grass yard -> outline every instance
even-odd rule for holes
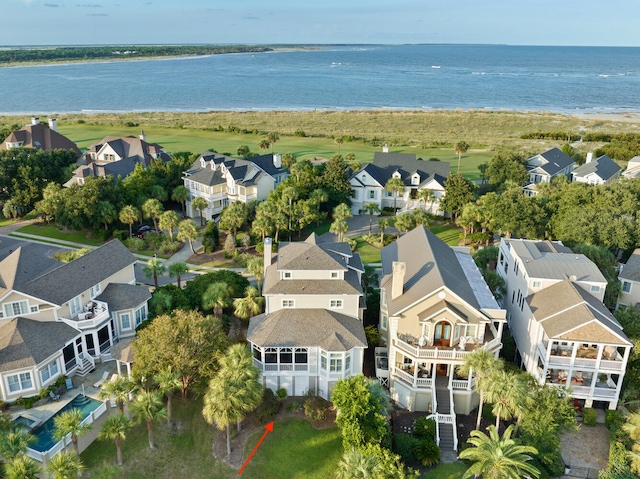
[[[442,241],[451,246],[457,246],[460,240],[460,231],[456,228],[445,224],[445,225],[439,224],[441,225],[434,225],[429,227],[430,231],[437,235]]]
[[[36,225],[27,225],[18,229],[16,232],[19,233],[35,235],[53,239],[68,241],[91,246],[99,246],[103,244],[102,242],[87,238],[87,233],[82,231],[64,232],[57,226],[53,225],[44,225],[40,226]]]
[[[363,264],[377,263],[381,263],[381,250],[371,245],[362,239],[361,235],[360,237],[353,238],[357,244],[356,251],[360,254]]]
[[[214,433],[213,427],[207,424],[201,416],[202,400],[186,401],[174,399],[174,418],[182,425],[176,434],[170,434],[163,424],[156,424],[154,431],[155,441],[158,447],[152,451],[148,447],[146,424],[138,424],[128,433],[123,445],[124,466],[119,477],[123,479],[171,479],[178,478],[201,479],[228,479],[237,476],[237,472],[225,464],[215,459],[212,454],[212,444]],[[104,462],[115,464],[116,456],[115,445],[113,441],[97,440],[80,456],[90,473],[95,473]]]
[[[258,479],[322,479],[331,478],[342,455],[342,440],[340,432],[337,427],[323,430],[315,430],[306,420],[289,418],[275,423],[273,432],[269,433],[243,473],[247,478]],[[245,449],[246,458],[264,432],[260,430],[248,439]]]
[[[460,479],[467,470],[467,466],[460,462],[456,462],[451,464],[442,464],[431,470],[422,477],[422,479]]]

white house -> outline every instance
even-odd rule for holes
[[[193,210],[191,202],[195,197],[203,197],[209,205],[203,211],[203,216],[208,220],[221,213],[224,207],[235,201],[240,201],[246,203],[252,200],[265,200],[271,191],[288,176],[287,170],[281,166],[281,158],[279,154],[258,156],[248,159],[241,159],[230,157],[206,151],[202,154],[183,175],[184,185],[189,189],[190,198],[187,202],[187,216],[199,216],[200,212]]]
[[[557,148],[554,148],[543,153],[535,155],[527,160],[525,167],[529,176],[529,183],[523,187],[524,193],[529,196],[533,196],[537,194],[536,184],[544,182],[549,183],[557,176],[563,175],[570,179],[570,175],[574,165],[574,160]]]
[[[636,308],[640,308],[640,248],[636,248],[625,264],[620,266],[621,268],[617,278],[621,284],[621,290],[617,304],[617,308],[622,306]]]
[[[398,209],[408,210],[424,206],[418,198],[418,191],[426,189],[433,193],[432,199],[426,202],[427,211],[433,214],[443,214],[439,207],[440,201],[445,195],[444,184],[449,174],[450,165],[446,162],[424,161],[411,154],[395,154],[376,151],[373,162],[367,164],[359,171],[353,174],[350,181],[353,190],[352,201],[352,211],[354,215],[362,214],[364,205],[371,202],[376,204],[381,211],[384,207],[393,207],[394,203],[393,193],[385,191],[385,184],[392,178],[400,178],[405,186],[405,191],[396,198],[396,205]]]
[[[136,259],[119,241],[114,240],[69,263],[62,263],[48,257],[50,247],[28,243],[0,248],[0,397],[7,402],[19,397],[36,395],[61,375],[85,375],[95,367],[96,362],[110,359],[110,348],[120,338],[135,335],[135,329],[147,316],[147,302],[151,296],[147,288],[135,286],[134,266]]]
[[[626,170],[622,174],[623,177],[628,179],[640,177],[640,155],[639,155],[632,158],[628,161]]]
[[[247,337],[254,353],[254,365],[261,369],[263,385],[274,390],[284,387],[289,395],[300,396],[311,390],[328,399],[335,384],[340,379],[361,373],[364,353],[367,346],[362,320],[364,305],[360,279],[364,269],[358,253],[352,253],[347,243],[323,242],[313,233],[305,242],[281,243],[276,257],[272,256],[270,239],[265,240],[265,274],[264,281],[265,313],[250,319]]]
[[[507,291],[504,300],[510,330],[516,342],[521,365],[542,383],[546,383],[569,389],[575,399],[584,401],[585,406],[590,407],[597,401],[605,402],[611,410],[616,407],[621,388],[629,353],[632,345],[625,335],[619,323],[602,303],[607,282],[595,264],[582,254],[576,254],[559,242],[512,239],[502,239],[500,246],[497,271],[505,281]]]
[[[621,171],[621,167],[614,161],[606,155],[601,156],[594,160],[591,151],[587,156],[585,164],[581,165],[571,172],[572,181],[597,185],[604,184],[608,184],[620,177]]]
[[[440,447],[457,449],[456,426],[456,414],[469,414],[479,403],[474,377],[458,377],[456,369],[474,349],[483,348],[493,353],[497,357],[502,346],[501,337],[506,313],[497,303],[468,251],[454,250],[426,228],[419,226],[382,250],[381,304],[379,329],[387,347],[388,375],[382,367],[377,367],[378,378],[389,386],[392,398],[400,405],[412,411],[430,411],[438,424]]]

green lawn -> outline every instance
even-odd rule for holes
[[[337,427],[324,430],[316,430],[307,421],[299,419],[287,419],[275,423],[273,432],[269,433],[243,473],[245,477],[255,479],[324,479],[331,478],[342,455],[342,441],[340,433]],[[246,444],[245,451],[246,458],[264,432],[260,430],[250,437]]]
[[[34,225],[27,225],[20,228],[15,232],[19,233],[30,234],[48,238],[73,242],[93,246],[99,246],[103,244],[102,242],[86,238],[88,233],[81,231],[65,232],[61,231],[60,227],[53,225],[44,226]]]
[[[163,424],[156,424],[154,432],[157,449],[149,450],[148,444],[146,424],[136,425],[128,434],[123,444],[124,466],[119,479],[171,479],[178,478],[201,479],[228,479],[237,476],[237,472],[212,456],[211,450],[214,433],[213,427],[207,424],[201,416],[202,400],[186,401],[174,399],[174,417],[180,424],[179,432],[173,434],[169,433]],[[82,453],[81,458],[89,471],[93,472],[105,462],[115,464],[116,455],[115,446],[112,441],[96,440],[89,448]]]
[[[443,225],[434,225],[429,227],[430,231],[436,234],[440,239],[446,243],[451,246],[457,246],[460,240],[460,232],[457,228],[447,225]]]
[[[460,479],[467,470],[467,466],[460,462],[449,464],[442,464],[431,470],[422,477],[422,479]]]
[[[356,251],[360,254],[363,264],[377,263],[381,263],[381,250],[371,245],[362,239],[361,235],[360,237],[352,238],[356,241],[357,245]]]

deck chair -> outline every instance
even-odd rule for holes
[[[49,396],[51,399],[56,401],[60,399],[60,395],[55,394],[53,391],[50,391],[49,394]]]
[[[66,378],[65,383],[65,387],[66,385],[67,390],[73,389],[74,387],[74,385],[71,379],[70,378]]]
[[[97,382],[93,384],[93,387],[98,388],[100,388],[101,387],[103,383],[107,381],[109,376],[109,372],[107,371],[106,370],[103,374],[103,375]]]

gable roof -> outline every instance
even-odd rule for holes
[[[640,155],[635,156],[628,161],[626,170],[622,173],[624,177],[629,178],[633,178],[640,177]]]
[[[508,244],[522,261],[522,265],[530,278],[537,278],[561,280],[575,276],[577,281],[606,283],[606,279],[595,264],[583,254],[573,253],[571,249],[558,242],[517,239],[508,239]]]
[[[620,324],[606,307],[590,294],[569,280],[564,280],[532,294],[526,298],[529,307],[534,317],[542,326],[549,338],[591,342],[598,343],[604,342],[616,344],[631,345]]]
[[[419,185],[413,185],[421,187],[430,181],[434,180],[443,187],[450,171],[450,164],[447,162],[423,161],[422,159],[416,159],[416,155],[412,154],[403,154],[376,152],[372,163],[366,164],[358,173],[365,171],[383,187],[396,171],[398,172],[405,185],[410,186],[412,185],[412,176],[417,173],[420,178]]]
[[[112,136],[107,136],[100,141],[89,146],[88,152],[98,154],[105,146],[109,146],[121,159],[131,158],[141,163],[146,167],[150,166],[151,162],[155,159],[160,159],[165,162],[170,160],[170,156],[165,152],[161,146],[155,143],[149,143],[145,140],[135,136],[120,137]]]
[[[574,160],[565,154],[558,148],[553,148],[545,152],[534,156],[528,159],[526,165],[527,172],[537,168],[538,168],[547,174],[553,176],[557,174],[562,170],[574,163]]]
[[[344,260],[340,254],[333,251],[328,247],[328,243],[316,243],[315,237],[311,236],[304,242],[284,242],[280,243],[276,262],[278,271],[287,270],[338,270],[346,271],[347,267]]]
[[[112,312],[136,308],[151,298],[151,294],[148,288],[130,284],[110,283],[99,296],[96,297],[96,300],[106,302],[109,306],[109,310]]]
[[[0,326],[0,371],[4,372],[21,368],[36,366],[64,347],[66,343],[81,335],[80,331],[62,322],[44,322],[18,317]]]
[[[104,245],[68,263],[64,263],[59,266],[40,275],[20,286],[19,291],[41,299],[56,305],[61,305],[112,275],[135,263],[136,259],[119,240],[112,240]]]
[[[595,174],[604,181],[610,180],[612,178],[621,171],[621,167],[614,161],[606,155],[603,155],[596,159],[586,163],[573,170],[572,174],[576,177],[585,177],[591,174]]]
[[[633,252],[627,261],[621,268],[619,275],[618,274],[619,279],[625,279],[631,281],[640,282],[640,248],[636,248]]]
[[[324,309],[283,309],[273,313],[256,316],[250,319],[247,336],[247,340],[254,344],[265,347],[319,347],[326,351],[347,351],[355,347],[366,348],[367,344],[363,326],[360,320],[346,315]]]
[[[63,135],[51,129],[47,124],[30,124],[25,126],[19,130],[11,133],[0,145],[0,149],[7,149],[7,142],[12,143],[21,142],[23,147],[35,148],[50,151],[57,149],[73,150],[79,157],[83,154],[75,143]]]
[[[425,227],[419,226],[384,248],[381,253],[382,259],[383,278],[380,286],[385,289],[389,314],[394,315],[416,302],[445,287],[451,291],[478,311],[482,309],[500,309],[492,295],[486,293],[487,287],[472,259],[470,263],[465,261],[465,254],[456,252]],[[404,262],[406,266],[403,294],[394,299],[391,298],[392,262]],[[473,288],[470,282],[477,283]]]
[[[39,248],[34,244],[26,243],[25,245],[18,246],[15,250],[9,249],[5,257],[5,251],[0,250],[0,258],[4,256],[0,261],[0,298],[12,290],[19,290],[35,276],[59,267],[62,263],[46,256],[43,248]]]
[[[226,183],[222,173],[220,165],[224,165],[225,168],[238,185],[251,186],[258,183],[260,179],[266,175],[272,176],[286,174],[286,169],[281,167],[276,167],[273,163],[273,155],[265,155],[248,159],[240,159],[215,153],[205,150],[184,174],[183,178],[202,184],[209,186]],[[206,163],[202,167],[202,161]]]

